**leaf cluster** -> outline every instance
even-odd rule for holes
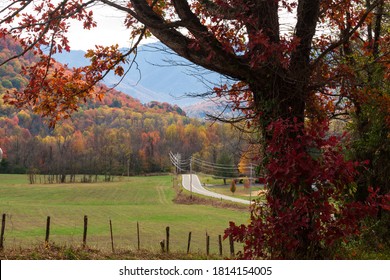
[[[232,235],[235,240],[244,243],[244,250],[238,254],[240,258],[249,259],[258,258],[281,259],[311,259],[334,258],[333,254],[341,243],[346,242],[352,237],[359,236],[364,230],[361,226],[361,222],[365,217],[376,216],[380,207],[384,211],[389,211],[390,195],[381,196],[378,189],[369,188],[369,195],[366,201],[357,203],[354,199],[355,181],[358,173],[356,168],[367,163],[359,163],[346,160],[342,152],[343,144],[340,137],[329,136],[327,125],[319,123],[312,123],[304,128],[296,122],[277,121],[268,126],[272,133],[272,137],[268,142],[267,150],[269,157],[267,167],[266,185],[268,190],[266,203],[260,202],[253,205],[250,224],[239,226],[232,222],[226,231],[225,236]]]

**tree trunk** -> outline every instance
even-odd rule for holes
[[[254,104],[254,109],[257,114],[258,122],[259,120],[261,130],[265,132],[265,129],[270,123],[279,119],[290,120],[296,119],[298,123],[303,123],[305,111],[306,101],[309,95],[306,83],[299,83],[285,81],[282,75],[276,74],[269,77],[275,82],[272,83],[264,84],[262,79],[251,84],[250,87],[253,92]],[[302,80],[307,80],[307,75],[302,75]]]

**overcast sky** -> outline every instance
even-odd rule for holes
[[[84,30],[82,25],[83,24],[75,20],[70,22],[71,26],[68,35],[70,45],[72,50],[83,50],[94,49],[95,45],[100,45],[107,46],[115,44],[119,44],[120,47],[131,47],[130,35],[130,31],[126,29],[124,25],[125,13],[105,5],[96,5],[92,8],[94,13],[94,18],[98,26],[90,30]],[[292,26],[291,22],[292,14],[281,13],[280,20],[282,32],[288,33],[292,31]],[[0,7],[3,7],[9,4],[9,0],[0,0]],[[155,39],[150,39],[142,41],[145,43],[156,41]]]
[[[81,23],[77,21],[72,21],[70,30],[69,31],[69,39],[72,50],[84,50],[93,49],[96,44],[106,46],[115,44],[119,44],[120,47],[131,47],[130,35],[130,31],[126,29],[124,25],[125,13],[107,6],[93,6],[94,18],[98,26],[90,30],[84,30]],[[293,29],[294,15],[283,12],[280,15],[281,33],[291,33]],[[145,43],[155,42],[157,39],[149,39],[142,42]]]
[[[69,31],[69,39],[72,50],[82,50],[93,49],[95,45],[102,45],[106,46],[108,45],[119,44],[120,47],[129,47],[131,43],[129,39],[130,35],[129,30],[126,30],[123,23],[124,22],[125,14],[109,7],[94,7],[94,18],[98,25],[97,27],[90,30],[84,30],[81,23],[77,21],[72,21],[70,30]]]

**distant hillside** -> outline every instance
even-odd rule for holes
[[[219,84],[221,79],[220,75],[192,65],[176,55],[162,50],[164,47],[159,43],[155,43],[141,46],[138,52],[136,60],[137,64],[132,67],[129,71],[125,78],[115,88],[139,100],[143,103],[148,103],[152,101],[165,102],[178,105],[181,107],[188,106],[203,102],[202,98],[188,97],[187,94],[194,95],[208,92],[215,84]],[[64,64],[68,64],[71,67],[76,67],[88,64],[88,60],[84,56],[84,51],[72,51],[69,53],[64,53],[55,55],[55,59]],[[103,82],[108,86],[112,86],[118,83],[119,79],[110,73]],[[191,110],[191,114],[194,113],[193,116],[201,116],[204,112]],[[202,106],[194,106],[198,109]]]
[[[127,107],[133,109],[137,112],[144,112],[149,109],[157,110],[161,113],[174,112],[179,114],[185,116],[183,110],[176,105],[172,105],[165,102],[154,101],[141,103],[139,100],[129,95],[124,94],[117,89],[111,89],[105,85],[101,85],[102,89],[107,91],[102,101],[94,100],[90,100],[85,104],[80,105],[85,109],[89,109],[103,106],[114,107]],[[15,89],[21,90],[28,82],[26,77],[24,77],[21,73],[22,68],[32,64],[34,60],[34,56],[30,53],[18,59],[12,60],[6,64],[0,67],[0,95],[5,93],[6,90]],[[1,62],[21,52],[22,50],[19,44],[12,39],[0,38],[0,62]],[[84,56],[84,51],[73,51],[67,54],[61,54],[57,57],[67,58],[69,66],[76,67],[85,65],[89,62]],[[1,117],[2,112],[0,112]]]
[[[225,100],[223,100],[217,98],[204,100],[194,104],[191,104],[182,108],[188,116],[195,118],[199,118],[203,119],[209,116],[215,116],[228,118],[233,116],[232,110],[230,108],[229,103]]]
[[[5,64],[0,69],[0,146],[4,152],[4,158],[0,164],[0,173],[30,173],[32,181],[36,173],[53,175],[47,180],[64,182],[66,178],[75,179],[74,174],[90,174],[84,179],[91,180],[93,174],[106,174],[108,181],[111,175],[128,175],[155,172],[167,172],[171,170],[170,152],[180,153],[185,158],[196,154],[211,162],[215,162],[227,154],[232,155],[238,151],[239,136],[228,126],[217,124],[211,125],[207,122],[189,118],[180,107],[164,102],[153,101],[142,103],[138,100],[117,90],[103,86],[107,91],[102,100],[90,99],[68,118],[58,122],[55,128],[49,128],[42,118],[27,108],[20,109],[4,103],[3,96],[7,90],[22,89],[28,79],[19,73],[21,69],[33,63],[35,57],[29,56]],[[18,45],[14,42],[0,39],[0,58],[4,59],[19,52]],[[233,147],[229,150],[225,147]]]
[[[17,60],[13,60],[5,65],[0,66],[0,93],[5,90],[15,88],[20,89],[27,84],[27,80],[24,76],[20,74],[22,67],[32,63],[34,57],[29,53],[21,58]],[[13,40],[2,38],[0,38],[0,62],[4,61],[22,51],[21,46]]]

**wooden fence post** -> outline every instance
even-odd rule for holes
[[[206,232],[206,255],[208,256],[210,252],[210,237]]]
[[[47,246],[49,242],[50,230],[50,224],[51,220],[50,216],[47,217],[46,228],[45,243],[46,247]]]
[[[188,255],[190,251],[190,249],[191,237],[192,233],[190,231],[188,237],[187,253]]]
[[[219,237],[219,255],[222,256],[222,236],[221,235],[217,236]]]
[[[160,243],[161,249],[163,254],[165,251],[165,240],[161,240]]]
[[[138,250],[140,250],[140,233],[139,224],[137,221],[137,238]]]
[[[113,234],[112,223],[111,219],[109,220],[110,228],[111,244],[112,248],[112,252],[115,253],[114,245]]]
[[[84,215],[84,224],[83,239],[83,248],[86,248],[87,233],[88,221],[88,216],[86,215]]]
[[[231,257],[232,255],[233,257],[235,253],[234,252],[234,243],[232,235],[229,235],[230,250]]]
[[[169,248],[170,242],[169,237],[170,239],[170,229],[168,225],[166,228],[166,252],[169,253]]]
[[[7,214],[3,213],[2,218],[1,234],[0,239],[0,250],[3,250],[4,248],[4,237],[5,227],[6,219],[6,215]]]

